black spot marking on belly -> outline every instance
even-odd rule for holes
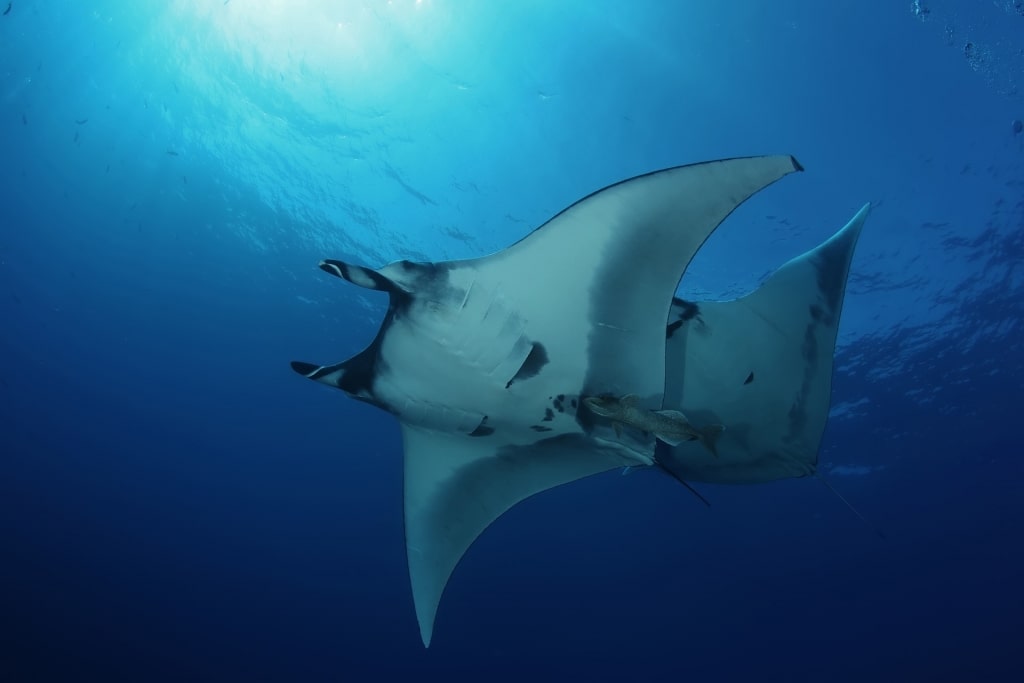
[[[677,319],[667,325],[666,334],[667,339],[672,337],[673,335],[683,324],[700,316],[700,309],[697,303],[674,297],[672,301],[672,312],[675,313]]]
[[[542,421],[549,422],[553,421],[554,417],[554,413],[552,409],[548,408],[545,411],[545,415]]]
[[[536,432],[546,432],[553,430],[549,427],[541,425],[531,425],[531,429]]]
[[[682,299],[677,297],[673,297],[672,305],[680,309],[681,309],[678,315],[678,319],[685,322],[700,316],[700,309],[697,303]]]
[[[754,375],[753,371],[751,371],[743,383],[744,385],[748,385],[752,383],[754,380]]]
[[[554,409],[560,413],[564,413],[564,406],[565,394],[559,394],[553,401],[553,405]]]
[[[515,381],[527,379],[538,375],[543,367],[550,361],[545,348],[540,342],[532,342],[532,348],[520,368],[510,380],[505,384],[508,389]]]
[[[468,435],[472,437],[477,437],[488,436],[494,433],[495,429],[486,425],[488,418],[489,417],[485,415],[478,426]]]
[[[573,398],[571,401],[571,406],[574,410],[577,409],[578,405],[577,399]]]

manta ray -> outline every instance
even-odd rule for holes
[[[404,448],[405,539],[413,599],[423,645],[429,648],[437,609],[448,579],[468,547],[489,524],[521,500],[555,486],[620,467],[658,466],[682,480],[745,484],[813,473],[828,410],[833,352],[850,260],[867,207],[830,241],[784,266],[752,295],[730,302],[690,302],[674,297],[684,271],[707,237],[747,198],[802,167],[793,156],[781,155],[716,160],[660,170],[614,184],[577,201],[512,246],[476,259],[420,263],[403,260],[376,269],[337,260],[323,260],[319,268],[356,285],[388,293],[389,305],[377,335],[363,352],[332,366],[292,361],[295,372],[394,414],[400,424]],[[584,398],[625,395],[637,410],[678,410],[696,425],[723,425],[715,457],[693,441],[667,446],[650,433],[613,425],[585,407]]]

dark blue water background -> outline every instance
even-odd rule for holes
[[[1024,139],[1011,124],[1022,116],[1024,18],[1016,2],[776,1],[697,2],[209,1],[46,3],[14,0],[0,23],[0,672],[2,680],[551,680],[1011,680],[1018,671],[1024,623],[1024,469],[1020,433],[1024,382]],[[702,487],[709,510],[665,476],[607,473],[544,493],[512,509],[481,536],[456,570],[441,605],[431,649],[420,645],[406,574],[401,515],[401,444],[393,418],[293,375],[288,360],[343,360],[372,339],[385,302],[317,271],[318,259],[335,256],[374,266],[399,258],[434,260],[487,254],[516,240],[567,204],[606,184],[666,165],[760,153],[795,153],[808,171],[764,192],[730,218],[693,263],[680,292],[694,299],[732,297],[752,289],[772,268],[826,238],[866,200],[875,205],[853,264],[837,355],[832,414],[822,449],[822,471],[888,538],[882,542],[818,482],[804,479],[750,487]]]

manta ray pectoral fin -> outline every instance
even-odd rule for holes
[[[691,446],[683,444],[659,461],[683,479],[715,483],[752,483],[813,473],[817,467],[818,450],[828,415],[834,352],[850,263],[869,209],[866,204],[845,226],[824,243],[783,265],[752,293],[734,301],[693,303],[676,300],[670,313],[666,357],[667,368],[665,406],[679,409],[699,424],[721,423],[730,427],[717,442],[718,459],[696,458]]]
[[[502,251],[474,261],[452,264],[452,282],[480,284],[501,292],[511,309],[521,312],[528,337],[545,345],[552,374],[556,371],[567,377],[582,376],[582,396],[635,394],[640,407],[660,410],[665,386],[664,325],[675,290],[693,256],[719,224],[750,196],[785,176],[803,169],[792,156],[779,155],[718,160],[661,170],[611,185],[573,204],[519,242]],[[523,277],[527,273],[542,273],[543,277]]]
[[[438,605],[448,579],[460,559],[477,536],[493,521],[516,503],[538,492],[590,475],[622,466],[623,461],[618,451],[595,445],[581,435],[561,435],[526,446],[495,445],[492,437],[485,439],[436,432],[402,424],[405,453],[405,529],[410,578],[416,612],[424,645],[429,646]]]

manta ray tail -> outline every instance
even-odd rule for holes
[[[880,528],[871,522],[860,512],[842,495],[836,490],[824,476],[816,472],[815,475],[818,480],[833,494],[858,518],[880,538],[884,540],[887,538]]]
[[[684,487],[707,507],[711,508],[711,502],[699,492],[690,484],[671,470],[659,464],[659,470],[670,476],[678,482]]]

